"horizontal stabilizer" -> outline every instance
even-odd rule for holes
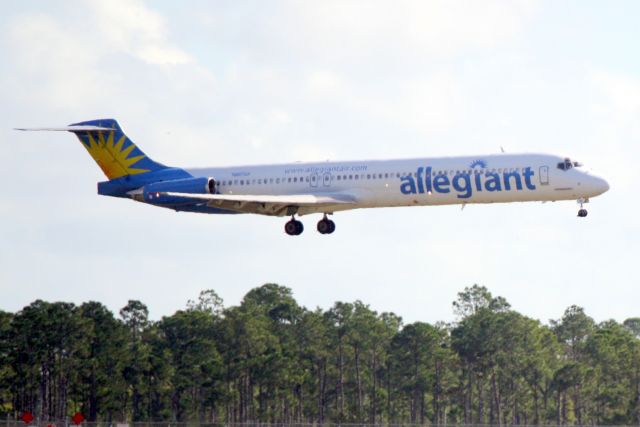
[[[71,125],[73,126],[57,127],[50,127],[28,128],[14,128],[15,130],[26,131],[57,131],[80,132],[103,131],[112,131],[115,129],[104,127],[99,126],[83,125]]]

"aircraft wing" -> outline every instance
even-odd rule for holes
[[[352,195],[341,193],[311,194],[279,195],[248,195],[214,194],[164,192],[160,194],[167,196],[201,200],[205,201],[208,206],[236,212],[280,216],[290,215],[296,212],[297,208],[303,208],[306,212],[314,211],[321,212],[323,208],[327,208],[338,205],[355,204],[357,199]]]

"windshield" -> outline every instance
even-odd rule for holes
[[[581,167],[584,165],[582,163],[577,161],[573,161],[569,158],[565,158],[563,161],[558,163],[557,165],[558,169],[560,169],[566,171],[571,169],[574,167],[579,168],[577,167]]]

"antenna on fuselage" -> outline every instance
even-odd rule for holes
[[[505,153],[505,151],[503,147],[504,146],[500,146],[500,149],[502,153]]]

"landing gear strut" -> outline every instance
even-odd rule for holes
[[[319,233],[324,234],[330,234],[334,232],[335,230],[335,223],[327,218],[326,213],[323,218],[317,224],[317,229]]]
[[[303,232],[304,228],[303,224],[292,216],[292,219],[286,223],[284,228],[286,233],[289,235],[299,235]]]
[[[578,217],[585,217],[588,215],[588,211],[587,210],[583,208],[583,204],[588,202],[588,199],[579,199],[578,202],[580,204],[580,208],[578,212]]]

